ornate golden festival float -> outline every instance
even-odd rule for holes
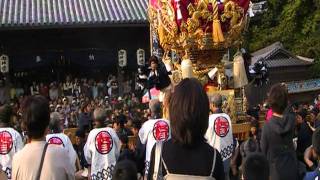
[[[239,121],[245,117],[244,113],[246,109],[246,100],[243,94],[243,88],[248,82],[246,75],[243,58],[239,50],[243,41],[242,36],[244,31],[247,27],[249,17],[247,12],[250,4],[250,0],[226,0],[222,1],[214,0],[150,0],[148,11],[152,41],[158,41],[159,46],[163,49],[162,59],[167,68],[171,70],[172,74],[172,83],[176,84],[184,78],[189,77],[194,77],[200,80],[203,84],[207,91],[209,96],[215,93],[220,93],[226,98],[225,109],[231,116],[234,129],[247,129],[244,124],[239,125]],[[233,61],[229,61],[227,54],[230,48],[238,49]]]

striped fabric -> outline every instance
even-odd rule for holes
[[[114,24],[145,23],[147,22],[147,0],[0,0],[0,27],[38,26],[74,25],[101,24]]]

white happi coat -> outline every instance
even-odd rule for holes
[[[67,150],[69,158],[71,162],[71,164],[75,167],[73,167],[75,172],[76,171],[76,167],[75,165],[77,157],[77,154],[73,147],[72,143],[68,136],[62,133],[55,133],[51,134],[48,134],[46,137],[46,141],[50,144],[58,145],[61,146]]]
[[[168,120],[162,119],[151,119],[147,121],[143,124],[143,125],[139,131],[139,136],[141,143],[146,145],[146,149],[145,166],[145,172],[147,175],[149,170],[150,164],[151,154],[153,146],[155,145],[157,141],[165,141],[171,138],[171,134],[170,123]]]
[[[91,179],[102,179],[107,180],[105,179],[112,180],[112,172],[115,166],[117,159],[120,154],[120,141],[116,133],[113,129],[107,127],[105,128],[100,128],[94,129],[89,133],[87,141],[84,147],[84,154],[87,161],[91,166]]]
[[[210,115],[208,128],[206,133],[205,136],[209,145],[213,147],[218,150],[221,155],[223,161],[224,161],[231,157],[235,146],[233,142],[232,125],[230,117],[227,114],[223,113],[217,113],[219,114],[214,114]]]
[[[2,168],[2,169],[7,175],[10,180],[11,178],[12,166],[12,162],[14,154],[21,150],[23,147],[24,146],[21,135],[15,130],[12,128],[0,128],[0,161]]]

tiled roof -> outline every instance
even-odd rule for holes
[[[306,61],[296,58],[287,58],[285,59],[278,59],[266,60],[265,63],[266,63],[268,67],[272,68],[273,67],[283,67],[298,66],[311,65],[314,63]]]
[[[280,67],[299,66],[304,66],[311,65],[314,63],[311,61],[307,61],[306,59],[300,58],[297,56],[286,50],[281,42],[277,42],[275,43],[270,45],[251,54],[252,55],[252,59],[251,64],[255,63],[261,59],[266,63],[268,67]],[[280,55],[278,54],[283,54],[282,58],[277,57],[276,55]],[[287,58],[283,58],[284,57],[289,57]]]
[[[283,47],[282,43],[278,42],[275,43],[270,45],[251,54],[252,56],[252,63],[254,63],[261,59],[262,58],[264,59],[265,58],[274,52],[278,50],[283,48]]]
[[[49,26],[87,25],[92,25],[121,24],[147,24],[147,0],[0,0],[0,28],[8,27]]]

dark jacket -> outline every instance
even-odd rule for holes
[[[89,113],[80,113],[78,121],[78,126],[80,129],[89,130],[92,128],[92,115]]]
[[[298,129],[297,139],[298,137],[297,144],[297,151],[298,155],[302,156],[303,158],[303,155],[307,147],[308,148],[312,143],[312,136],[313,132],[309,126],[308,125],[306,121],[302,121],[304,122],[300,125],[299,131]]]
[[[291,169],[292,162],[297,163],[296,156],[293,144],[294,129],[295,123],[295,115],[290,112],[285,113],[283,118],[275,117],[277,116],[272,116],[269,122],[265,124],[262,131],[261,144],[261,150],[266,156],[268,160],[270,168],[270,176],[272,180],[278,180],[287,179],[288,177],[285,178],[281,177],[284,174],[291,175],[289,179],[295,180],[298,177],[295,173],[298,169]],[[288,165],[282,166],[286,163],[285,158],[290,159]],[[279,164],[282,167],[288,167],[287,169],[285,168],[279,170]],[[283,158],[278,155],[285,154]]]
[[[147,87],[148,89],[152,89],[154,86],[157,90],[161,90],[167,87],[171,84],[171,81],[169,76],[170,72],[168,72],[164,64],[162,62],[157,69],[157,71],[158,75],[149,76],[148,79],[147,83]]]
[[[169,172],[175,174],[191,175],[204,176],[209,176],[211,172],[214,154],[217,153],[215,166],[213,176],[217,180],[224,180],[225,178],[224,170],[221,156],[218,151],[213,148],[208,144],[204,142],[200,142],[200,143],[190,148],[185,147],[173,142],[173,140],[171,139],[163,144],[162,154],[162,158],[165,163],[167,167]],[[150,168],[149,173],[147,177],[148,180],[152,180],[153,172],[154,168],[155,154],[155,145],[152,150],[151,157]],[[158,172],[165,176],[166,172],[162,162],[162,172]]]

